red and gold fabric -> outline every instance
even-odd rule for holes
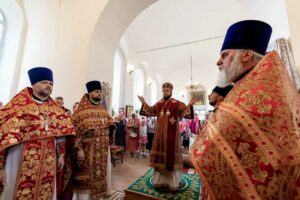
[[[72,120],[75,128],[77,140],[79,141],[77,146],[84,151],[85,160],[80,167],[77,162],[74,162],[73,188],[77,193],[91,191],[93,198],[103,196],[107,189],[106,176],[107,176],[106,172],[107,164],[108,152],[109,134],[108,130],[109,126],[113,124],[113,119],[109,115],[106,110],[104,110],[101,104],[97,105],[93,104],[89,99],[87,95],[84,95],[79,104],[78,107],[72,117]]]
[[[218,200],[223,199],[238,199],[289,200],[300,199],[300,99],[296,89],[283,66],[277,52],[270,52],[261,61],[261,62],[238,82],[213,114],[192,147],[192,160],[200,177],[203,184],[201,192],[203,199],[214,199]]]
[[[23,148],[21,154],[19,169],[16,182],[13,199],[52,199],[55,187],[54,188],[55,182],[57,157],[55,141],[55,137],[63,137],[75,134],[73,128],[71,121],[67,114],[60,108],[55,103],[51,98],[47,102],[40,104],[32,99],[32,88],[25,88],[10,101],[4,108],[0,110],[0,154],[5,156],[5,152],[11,147],[19,144],[23,144]],[[47,126],[45,123],[47,119]]]
[[[141,114],[147,116],[157,116],[157,127],[156,132],[154,136],[152,150],[151,149],[150,166],[161,172],[171,172],[174,170],[179,170],[183,167],[181,155],[181,149],[179,128],[178,119],[180,117],[185,117],[191,115],[191,108],[183,103],[172,98],[168,100],[161,100],[152,107],[144,103],[141,110]]]

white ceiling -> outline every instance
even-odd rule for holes
[[[273,36],[272,40],[279,37],[289,37],[289,31],[285,8],[284,0],[181,0],[160,0],[142,12],[131,24],[123,36],[126,40],[128,49],[129,63],[136,66],[141,62],[146,63],[146,70],[149,76],[153,78],[157,76],[161,77],[162,81],[168,80],[173,82],[180,92],[185,89],[185,85],[190,76],[190,55],[193,55],[194,78],[209,90],[214,86],[218,71],[215,64],[228,26],[235,22],[245,19],[258,19],[263,20],[269,23],[273,26]],[[192,44],[168,48],[163,47],[193,42],[194,41],[200,41]],[[163,48],[160,50],[152,50],[152,49]]]

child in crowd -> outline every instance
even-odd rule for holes
[[[188,154],[189,150],[190,136],[191,132],[190,134],[190,129],[187,123],[186,125],[183,132],[182,133],[183,137],[183,141],[182,144],[184,148],[184,149],[183,153]]]
[[[145,119],[143,118],[141,119],[140,134],[140,138],[139,142],[140,146],[141,154],[142,157],[147,157],[146,152],[147,136],[147,124]]]

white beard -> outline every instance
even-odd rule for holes
[[[230,84],[234,83],[238,77],[242,75],[244,73],[243,68],[240,62],[240,53],[238,52],[234,57],[233,61],[232,62],[228,68],[225,68],[220,71],[218,76],[217,85],[220,87],[225,87]]]

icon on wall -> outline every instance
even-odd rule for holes
[[[129,118],[133,112],[133,106],[127,105],[126,106],[126,117]]]
[[[205,105],[205,91],[191,91],[190,93],[190,97],[193,98],[197,99],[196,100],[195,106],[196,105]]]

